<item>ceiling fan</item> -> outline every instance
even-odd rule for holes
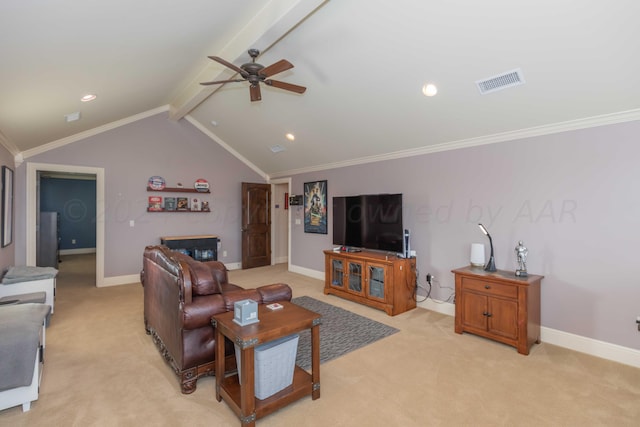
[[[266,67],[261,64],[254,62],[261,52],[256,49],[250,49],[248,52],[253,62],[245,63],[239,67],[217,56],[209,56],[209,58],[223,65],[240,74],[243,78],[205,82],[199,84],[204,85],[209,85],[247,81],[250,83],[250,95],[251,101],[257,101],[261,100],[260,82],[270,86],[302,94],[306,91],[306,87],[270,79],[272,75],[285,71],[294,67],[291,63],[283,59],[273,64]]]

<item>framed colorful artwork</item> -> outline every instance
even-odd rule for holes
[[[304,183],[304,232],[308,233],[327,234],[327,180]]]

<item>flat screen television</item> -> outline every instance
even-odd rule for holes
[[[402,194],[378,194],[374,195],[366,195],[333,197],[333,244],[352,248],[358,248],[403,253],[403,236],[404,232],[402,218]]]

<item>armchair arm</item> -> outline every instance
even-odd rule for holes
[[[247,299],[255,300],[258,304],[262,303],[262,299],[260,293],[255,289],[243,289],[239,290],[236,290],[224,293],[223,295],[225,306],[226,311],[234,311],[234,306],[235,302]]]
[[[266,285],[256,288],[262,297],[262,303],[268,303],[280,301],[290,301],[292,298],[292,291],[289,285],[282,283],[278,283],[274,284]]]
[[[235,302],[247,299],[255,300],[258,304],[269,303],[277,301],[290,301],[292,296],[291,288],[286,284],[282,283],[260,286],[255,289],[248,289],[234,290],[223,294],[225,305],[227,311],[233,311]]]

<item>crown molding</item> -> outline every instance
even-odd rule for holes
[[[268,182],[270,177],[263,171],[254,164],[247,159],[216,135],[213,133],[192,116],[188,114],[185,119],[204,134],[222,147],[231,154],[262,177]]]
[[[443,143],[378,155],[370,156],[344,161],[303,168],[295,169],[269,174],[263,171],[210,131],[189,114],[185,119],[266,180],[307,173],[403,158],[439,152],[497,143],[513,141],[522,139],[621,123],[640,120],[640,109],[635,109],[622,112],[614,113],[535,127]],[[42,146],[21,152],[0,132],[0,143],[14,156],[16,165],[22,163],[25,159],[104,132],[153,116],[160,113],[170,111],[170,106],[166,105],[83,132],[51,142]]]
[[[2,145],[10,154],[14,156],[14,162],[17,166],[19,160],[21,159],[17,158],[20,156],[20,151],[16,145],[12,142],[0,131],[0,145]]]
[[[164,112],[169,111],[169,105],[166,105],[119,120],[67,137],[57,140],[51,142],[35,148],[27,150],[21,153],[23,159],[24,159],[73,143],[120,127],[158,114]]]
[[[344,167],[359,165],[381,161],[397,159],[439,152],[504,142],[514,141],[522,139],[590,128],[640,120],[640,109],[626,111],[557,123],[501,133],[432,145],[406,150],[344,161],[274,173],[269,178],[275,178]]]

